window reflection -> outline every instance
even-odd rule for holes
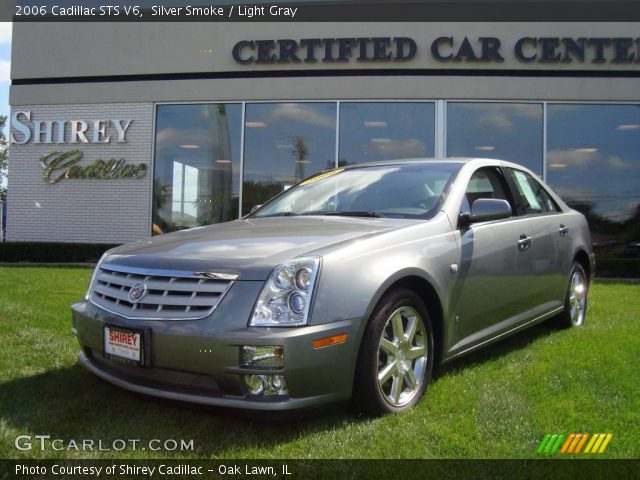
[[[153,230],[155,234],[235,219],[239,213],[241,131],[245,134],[242,214],[247,214],[253,205],[260,204],[307,176],[335,165],[336,102],[279,102],[275,103],[247,103],[243,127],[241,104],[162,105],[157,106],[153,195]],[[549,104],[547,122],[547,181],[571,206],[583,212],[588,218],[599,259],[599,273],[640,274],[640,105]],[[448,102],[446,123],[447,155],[503,158],[526,166],[542,175],[542,105],[537,103]],[[338,160],[341,165],[397,158],[434,156],[435,108],[433,102],[342,102],[340,106],[340,140]]]
[[[245,120],[244,168],[243,189],[243,214],[248,213],[253,206],[264,203],[272,197],[312,174],[335,166],[336,103],[253,103],[246,105]]]
[[[339,165],[343,165],[377,161],[391,159],[425,157],[434,156],[435,110],[434,104],[430,102],[346,102],[340,104],[340,138]]]
[[[462,163],[416,163],[381,165],[350,169],[338,169],[331,173],[307,180],[267,205],[255,215],[259,217],[289,214],[304,215],[337,214],[359,216],[366,216],[371,213],[389,217],[406,218],[425,218],[433,213],[453,175],[460,169]]]
[[[543,108],[541,104],[510,103],[450,102],[447,105],[447,156],[452,157],[460,156],[497,158],[514,162],[526,167],[542,176],[543,148]]]
[[[158,234],[198,226],[227,221],[237,218],[238,209],[241,117],[241,104],[204,104],[200,105],[162,105],[157,107],[153,196],[153,233]]]
[[[547,143],[547,181],[569,205],[586,215],[592,232],[592,240],[598,256],[598,273],[603,274],[640,275],[640,105],[591,105],[553,104],[548,106]]]

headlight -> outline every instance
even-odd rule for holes
[[[85,296],[85,301],[89,301],[92,287],[94,283],[98,273],[101,265],[112,249],[110,249],[103,254],[97,264],[94,270],[87,290]]]
[[[250,324],[252,326],[294,326],[308,323],[309,313],[320,262],[320,258],[299,258],[278,266],[272,273],[261,292],[253,312]]]

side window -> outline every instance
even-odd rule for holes
[[[519,197],[520,206],[524,214],[537,214],[550,213],[559,211],[558,207],[550,196],[537,180],[527,173],[519,170],[509,169],[512,178]]]
[[[559,208],[555,202],[551,197],[547,191],[541,186],[540,186],[538,182],[533,179],[533,180],[540,189],[540,194],[543,199],[549,213],[560,212]]]
[[[509,191],[504,178],[499,169],[492,167],[478,169],[474,174],[469,181],[462,203],[460,211],[465,213],[469,213],[474,201],[478,199],[503,199],[510,203],[513,212],[514,211],[513,203],[507,191]]]

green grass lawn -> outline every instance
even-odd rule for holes
[[[130,393],[99,380],[76,364],[77,343],[71,333],[69,304],[83,296],[91,272],[87,269],[7,267],[0,270],[0,458],[125,458],[129,457],[270,458],[503,458],[535,457],[536,447],[546,433],[611,432],[614,436],[602,458],[640,458],[640,284],[596,283],[592,288],[586,325],[580,329],[558,330],[544,323],[438,370],[425,398],[410,413],[374,419],[362,418],[337,408],[306,419],[264,422],[252,420],[233,411],[169,402]],[[183,453],[123,452],[19,452],[14,449],[14,438],[20,434],[48,434],[55,438],[70,439],[194,439],[195,451]]]

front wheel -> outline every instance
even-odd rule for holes
[[[433,331],[431,321],[425,305],[416,293],[407,289],[396,289],[386,294],[376,308],[367,326],[360,350],[356,372],[353,403],[355,408],[374,415],[402,412],[414,406],[420,399],[424,393],[431,377],[434,355]]]
[[[567,328],[581,326],[584,322],[586,314],[588,290],[589,286],[586,274],[583,268],[578,262],[574,262],[569,277],[569,282],[565,299],[565,306],[564,310],[558,317],[560,326]]]

